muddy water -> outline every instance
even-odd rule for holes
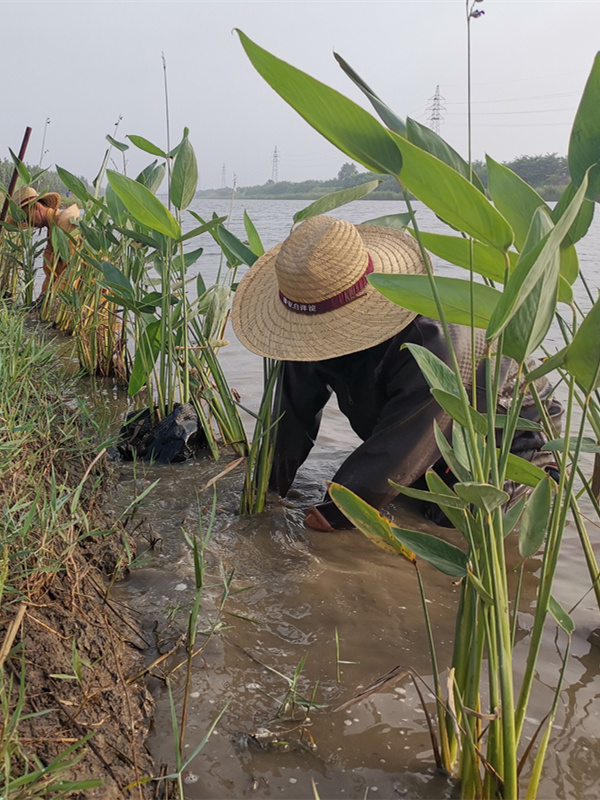
[[[241,517],[237,514],[242,476],[236,471],[219,480],[215,519],[204,553],[206,569],[198,627],[199,654],[194,661],[183,759],[195,751],[220,713],[220,721],[186,771],[186,798],[286,797],[311,799],[313,779],[321,798],[451,797],[455,787],[435,772],[425,718],[412,680],[402,676],[346,710],[337,708],[396,667],[414,669],[427,681],[430,675],[427,642],[415,576],[411,565],[374,547],[356,531],[325,535],[303,529],[303,511],[322,496],[324,483],[358,442],[339,413],[328,407],[317,445],[295,482],[293,496],[284,502],[274,498],[261,516]],[[225,452],[218,463],[200,459],[178,466],[142,468],[120,463],[115,512],[155,480],[161,481],[131,523],[140,550],[148,549],[142,562],[117,589],[118,597],[134,609],[157,646],[148,659],[171,650],[184,629],[196,594],[192,553],[184,535],[210,529],[212,490],[200,489],[233,458]],[[571,612],[577,626],[540,797],[578,799],[600,796],[600,654],[595,633],[600,624],[575,529],[566,531],[554,595]],[[451,580],[426,566],[422,567],[441,666],[450,660],[457,589]],[[246,207],[267,247],[286,237],[293,213],[305,203],[250,201],[235,208],[231,228],[241,234],[241,217]],[[168,695],[162,677],[183,661],[180,649],[157,668],[152,683],[157,703],[156,726],[150,744],[156,762],[174,765],[174,754]],[[564,642],[549,627],[538,669],[530,726],[531,731],[550,708]],[[261,390],[261,362],[233,341],[222,356],[230,382],[241,392],[244,404],[256,408]],[[519,620],[517,655],[525,655],[540,563],[533,558],[527,566]],[[398,204],[370,202],[346,207],[339,215],[356,222],[398,211]],[[417,509],[396,503],[391,509],[398,524],[432,531]],[[580,249],[582,261],[593,265],[600,240],[599,221]],[[287,701],[293,680],[298,694],[315,702],[308,716]],[[218,257],[209,243],[199,266],[208,281],[217,267]],[[182,700],[185,669],[170,674],[176,704]],[[230,204],[197,203],[198,213],[227,212]],[[424,229],[435,230],[436,221],[421,208]],[[435,528],[437,534],[459,544],[455,531]],[[510,559],[517,560],[515,541],[509,541]],[[592,541],[598,541],[597,525],[589,523]],[[229,595],[222,606],[225,581],[230,583]]]

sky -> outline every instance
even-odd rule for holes
[[[109,134],[125,144],[133,133],[167,149],[165,82],[166,75],[171,147],[179,141],[186,126],[198,160],[201,188],[257,184],[273,179],[293,181],[333,178],[348,159],[297,115],[261,78],[246,57],[234,28],[239,28],[256,43],[372,111],[366,99],[337,65],[332,53],[339,53],[397,114],[431,125],[432,101],[439,86],[441,135],[462,154],[467,155],[467,29],[465,0],[217,0],[155,0],[42,0],[0,0],[2,111],[0,118],[0,158],[10,158],[9,147],[17,153],[27,126],[33,128],[25,162],[50,167],[60,166],[91,181],[100,169]],[[566,154],[571,123],[600,42],[600,0],[480,0],[473,7],[486,13],[471,22],[472,158],[489,155],[501,162],[523,155]],[[124,155],[113,149],[110,166],[134,177],[153,158],[131,146]]]

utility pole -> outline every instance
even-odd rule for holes
[[[39,165],[41,167],[44,156],[48,151],[44,149],[45,145],[46,136],[47,128],[51,121],[49,117],[47,117],[44,125],[42,142],[40,154]]]
[[[272,174],[271,178],[274,183],[278,183],[278,171],[279,155],[277,146],[275,146],[272,156]]]
[[[222,169],[221,185],[221,189],[226,187],[226,166],[224,162]]]
[[[440,94],[440,88],[438,84],[433,97],[429,98],[426,110],[430,112],[430,114],[427,120],[430,129],[439,135],[441,126],[443,119],[442,112],[446,111],[446,107],[442,104],[445,102],[445,98]]]

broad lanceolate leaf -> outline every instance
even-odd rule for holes
[[[456,150],[449,145],[445,140],[431,129],[408,117],[406,138],[416,145],[450,166],[475,186],[485,195],[485,189],[479,177],[475,172]]]
[[[467,428],[469,418],[476,433],[485,436],[488,434],[488,427],[486,418],[479,412],[471,406],[465,407],[462,400],[454,394],[449,393],[438,389],[432,389],[432,393],[439,405],[455,420],[464,427]]]
[[[422,558],[443,573],[456,578],[466,577],[468,566],[468,559],[465,553],[455,546],[435,536],[421,532],[403,529],[391,524],[391,532],[395,539],[414,553],[417,558]]]
[[[550,268],[562,242],[578,213],[585,196],[586,184],[585,179],[568,208],[550,232],[536,247],[522,255],[514,271],[506,285],[500,301],[497,305],[488,325],[487,332],[488,341],[492,341],[497,338],[537,284],[544,272]]]
[[[550,478],[546,476],[536,487],[529,498],[522,515],[518,540],[520,554],[524,558],[528,558],[536,554],[543,542],[547,529],[552,497],[552,483]]]
[[[505,492],[489,484],[476,482],[466,483],[459,482],[454,485],[454,489],[457,495],[467,502],[475,505],[489,513],[509,500],[509,495]]]
[[[149,376],[153,369],[160,350],[160,334],[161,320],[154,320],[145,326],[145,328],[136,344],[136,350],[134,363],[128,386],[128,395],[131,397],[143,388]]]
[[[108,181],[111,187],[119,197],[129,212],[139,223],[171,238],[178,238],[181,234],[180,226],[170,212],[163,205],[146,187],[134,180],[108,169],[107,174]]]
[[[194,198],[198,181],[198,171],[196,157],[192,146],[187,137],[184,137],[177,154],[173,167],[171,181],[171,200],[178,209],[185,209],[191,203]]]
[[[440,319],[428,276],[420,275],[392,275],[377,273],[368,277],[369,282],[382,294],[396,304],[415,312],[436,319]],[[469,282],[463,279],[439,277],[435,277],[445,318],[449,322],[465,325],[471,325],[471,287]],[[479,283],[473,283],[474,305],[473,325],[478,328],[486,328],[497,304],[502,296],[500,292],[493,288]]]
[[[460,392],[458,380],[452,369],[429,349],[423,346],[411,343],[403,344],[401,349],[407,349],[416,360],[423,375],[432,389],[440,389],[446,392],[459,396]]]
[[[582,322],[572,341],[566,349],[564,360],[564,366],[586,393],[590,393],[600,386],[600,333],[600,300],[597,300]]]
[[[361,90],[369,100],[375,110],[388,128],[403,136],[406,134],[406,126],[403,120],[396,115],[376,94],[360,77],[341,56],[334,52],[334,57],[342,69],[346,74]]]
[[[401,543],[392,535],[389,521],[354,493],[339,484],[332,483],[329,487],[329,495],[344,514],[359,530],[384,550],[406,557],[410,561],[415,560],[412,552],[403,547]]]
[[[471,482],[473,477],[469,471],[465,469],[456,457],[454,451],[441,430],[437,422],[434,419],[434,432],[435,440],[441,455],[444,461],[457,479],[462,482]]]
[[[453,493],[435,493],[430,491],[415,489],[410,487],[402,486],[389,479],[390,484],[399,494],[426,502],[434,503],[439,506],[444,507],[448,507],[460,509],[465,509],[468,505]]]
[[[571,636],[575,629],[575,625],[571,617],[554,598],[552,595],[549,602],[548,610],[557,624],[561,627],[566,634]]]
[[[583,180],[587,170],[592,167],[589,176],[589,182],[586,195],[589,200],[598,200],[600,196],[600,119],[598,112],[600,105],[600,52],[596,56],[582,96],[578,110],[575,117],[569,143],[568,156],[569,169],[574,184],[579,185]]]
[[[398,213],[400,214],[386,215],[364,221],[362,224],[373,225],[392,228],[399,230],[404,230],[408,224],[412,221],[412,215],[409,213]]]
[[[246,210],[244,212],[244,226],[252,252],[258,257],[264,254],[264,247],[255,226]]]
[[[488,174],[489,192],[495,206],[510,224],[514,232],[516,248],[521,251],[526,240],[534,213],[538,208],[543,207],[550,211],[545,202],[537,192],[515,173],[507,167],[486,156]]]
[[[564,364],[566,356],[567,348],[565,347],[550,357],[545,359],[538,367],[531,371],[527,372],[527,381],[532,382],[537,380],[553,370],[562,367]]]
[[[112,263],[105,261],[101,263],[101,268],[106,285],[117,295],[121,294],[125,296],[129,299],[133,299],[135,295],[134,289],[128,277]]]
[[[253,65],[270,86],[312,126],[333,144],[354,160],[359,162],[372,171],[399,176],[402,164],[401,155],[389,133],[380,123],[361,107],[339,93],[292,66],[272,55],[254,43],[239,29],[238,34],[245,51]]]
[[[451,167],[400,136],[390,133],[402,155],[401,181],[417,198],[423,202],[443,220],[450,225],[480,241],[491,245],[501,251],[507,251],[513,241],[513,233],[508,223],[477,188]]]
[[[162,182],[166,171],[166,167],[164,163],[159,165],[156,160],[143,169],[137,177],[136,181],[142,184],[155,195]]]
[[[140,149],[153,155],[162,157],[166,159],[168,157],[166,152],[143,137],[136,135],[128,135],[128,137],[133,144]]]
[[[469,530],[469,514],[464,510],[457,509],[450,506],[444,506],[444,513],[456,529],[460,531],[467,538]],[[434,470],[429,470],[426,474],[426,480],[429,490],[436,494],[444,494],[456,496],[453,491]],[[474,521],[471,516],[471,523]]]
[[[504,537],[508,536],[514,529],[519,520],[525,506],[527,498],[524,496],[507,511],[503,516],[503,533]]]
[[[563,439],[556,439],[545,443],[541,448],[542,451],[564,452],[566,445],[569,451],[575,451],[578,440],[578,437],[570,437],[568,443]],[[600,453],[600,446],[592,439],[588,437],[583,437],[580,446],[580,452],[595,453]]]
[[[343,189],[324,196],[318,199],[305,208],[299,211],[294,214],[294,223],[298,223],[315,216],[326,213],[332,210],[359,199],[371,193],[381,184],[381,180],[374,180],[347,189]]]
[[[575,244],[586,235],[592,222],[595,208],[594,202],[586,199],[583,203],[577,217],[571,227],[568,234],[568,238],[571,243]],[[553,221],[556,223],[560,218],[572,200],[577,188],[571,181],[563,192],[558,202],[551,212]]]
[[[258,256],[225,227],[221,226],[217,230],[218,236],[226,256],[229,262],[240,262],[250,266],[257,260]]]
[[[544,340],[553,320],[556,307],[560,266],[559,249],[557,248],[548,258],[547,268],[540,276],[536,284],[512,316],[505,329],[503,344],[503,353],[511,357],[519,363],[525,360]],[[553,227],[549,214],[544,207],[540,207],[534,212],[527,238],[523,245],[523,254],[533,251],[535,247]]]
[[[492,246],[472,241],[473,255],[472,265],[475,272],[489,279],[503,284],[505,282],[508,262],[509,269],[516,264],[518,256],[512,250],[505,254]],[[463,237],[420,232],[421,239],[425,248],[436,256],[465,269],[470,269],[471,263],[470,251],[471,243],[469,239]]]
[[[56,169],[57,173],[67,188],[83,203],[92,203],[97,206],[102,206],[101,201],[91,195],[82,181],[74,175],[57,165]]]
[[[540,481],[547,477],[547,473],[538,466],[520,457],[511,452],[508,457],[505,475],[506,479],[521,484],[534,487],[538,485]]]
[[[117,149],[122,152],[124,152],[129,149],[129,145],[118,141],[111,136],[107,134],[105,137],[110,144]]]

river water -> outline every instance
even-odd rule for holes
[[[410,564],[375,547],[357,531],[323,534],[303,529],[303,511],[321,497],[326,482],[358,441],[339,411],[328,406],[316,446],[297,477],[292,498],[272,501],[263,514],[250,517],[237,515],[242,474],[236,470],[219,480],[214,523],[204,551],[206,571],[197,629],[201,653],[194,658],[183,757],[184,762],[207,736],[202,750],[185,769],[187,799],[255,797],[313,798],[313,780],[321,798],[439,798],[452,796],[453,785],[436,773],[424,714],[412,681],[404,676],[347,709],[335,709],[394,668],[411,668],[428,681],[430,674],[427,640],[415,575]],[[140,551],[148,548],[142,561],[116,589],[117,598],[133,609],[157,647],[148,654],[149,662],[173,648],[186,625],[196,595],[192,552],[183,532],[208,532],[213,490],[200,490],[235,457],[224,452],[218,463],[205,459],[164,467],[117,464],[118,483],[112,503],[115,513],[155,480],[160,481],[130,524]],[[539,797],[579,800],[600,796],[600,666],[597,633],[600,621],[575,528],[567,527],[554,593],[576,622],[572,651]],[[163,678],[169,673],[175,705],[179,706],[184,690],[185,669],[180,648],[153,670],[152,686],[158,707],[150,746],[157,763],[174,765],[174,750],[169,701]],[[247,210],[267,248],[287,237],[294,212],[309,203],[301,201],[235,201],[229,228],[243,238],[242,213]],[[422,570],[441,666],[449,664],[458,589],[449,578],[423,564]],[[230,384],[240,392],[244,406],[257,408],[262,388],[262,359],[244,351],[231,332],[231,343],[223,349],[222,359]],[[554,628],[549,626],[539,664],[529,727],[532,731],[550,707],[560,662]],[[525,655],[540,564],[534,557],[526,563],[516,658]],[[333,213],[356,223],[405,209],[401,203],[361,201]],[[396,503],[391,510],[399,524],[435,533],[460,545],[456,531],[435,528],[407,504]],[[597,217],[591,231],[578,248],[583,268],[596,287],[600,222]],[[204,235],[205,251],[197,266],[209,284],[220,263],[216,245]],[[315,700],[307,720],[296,706],[296,722],[289,722],[289,684],[303,697]],[[228,201],[201,201],[191,207],[203,216],[230,213]],[[431,213],[417,204],[421,228],[441,232],[445,229]],[[598,526],[590,513],[589,531],[593,542],[598,542]],[[515,540],[508,539],[509,561],[518,562]],[[210,726],[221,712],[221,720],[209,736]],[[456,269],[438,263],[438,273]],[[118,397],[107,387],[107,402]]]

